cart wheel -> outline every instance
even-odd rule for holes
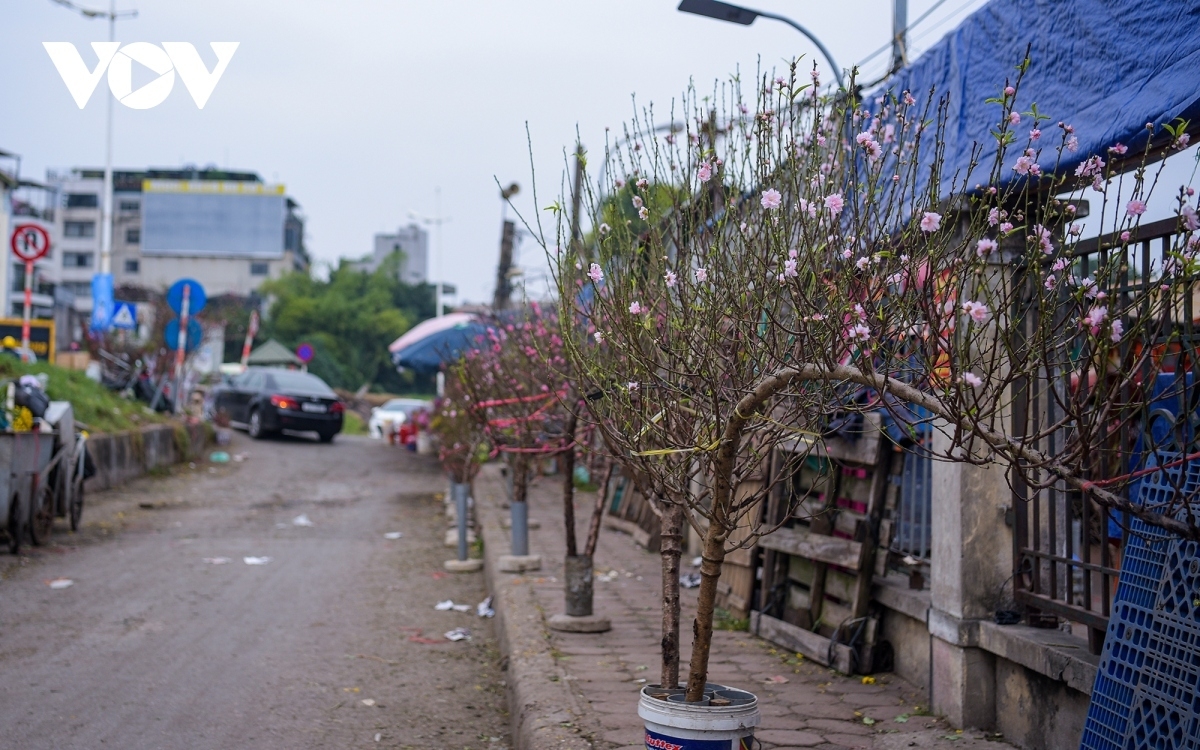
[[[42,546],[49,541],[53,527],[54,509],[48,483],[42,483],[34,490],[29,517],[29,531],[32,543],[36,546]]]
[[[69,516],[70,528],[73,532],[78,531],[82,514],[84,499],[84,482],[82,474],[73,480],[73,485],[69,509]]]
[[[7,523],[8,547],[11,554],[18,554],[20,548],[22,531],[19,513],[19,496],[15,495],[10,502]]]

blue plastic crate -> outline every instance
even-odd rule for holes
[[[1116,595],[1081,743],[1081,750],[1200,750],[1200,545],[1171,538],[1163,532],[1134,519],[1131,524]],[[1179,488],[1187,498],[1196,498],[1200,488],[1200,461],[1147,475],[1139,487],[1139,503],[1154,506],[1170,500]],[[1161,456],[1166,463],[1177,456]],[[1200,510],[1200,499],[1192,507]]]

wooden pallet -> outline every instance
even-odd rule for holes
[[[630,534],[639,545],[652,552],[658,552],[661,544],[661,527],[659,519],[650,506],[649,502],[641,496],[632,480],[626,473],[622,472],[613,478],[606,500],[606,513],[604,520],[604,527]]]
[[[763,637],[844,672],[871,670],[879,622],[870,605],[871,583],[876,567],[879,528],[896,462],[890,445],[882,439],[880,414],[867,414],[864,419],[864,434],[857,441],[827,439],[798,470],[786,468],[793,464],[783,452],[773,462],[773,471],[792,471],[788,481],[779,483],[768,503],[767,518],[780,523],[793,497],[802,499],[786,526],[758,541],[763,553],[763,574],[757,613],[752,619],[752,627]],[[854,642],[856,649],[843,645]]]

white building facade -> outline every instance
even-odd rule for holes
[[[210,296],[229,294],[247,296],[266,280],[309,267],[303,241],[303,220],[297,203],[287,196],[283,185],[267,185],[255,173],[188,169],[175,170],[114,171],[112,270],[115,287],[130,286],[161,293],[180,278],[193,278],[204,286]],[[91,311],[91,278],[100,268],[100,203],[103,191],[103,170],[76,169],[64,175],[49,175],[62,197],[57,227],[62,247],[56,258],[56,277],[62,287],[75,295],[77,310]]]
[[[373,253],[363,260],[351,263],[351,267],[366,273],[374,273],[392,254],[400,252],[398,275],[401,281],[414,285],[428,282],[430,273],[429,262],[428,233],[417,224],[410,224],[406,227],[401,227],[394,233],[381,233],[375,235]]]

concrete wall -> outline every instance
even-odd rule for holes
[[[1071,688],[1064,683],[1042,675],[1021,665],[1002,658],[996,658],[995,673],[996,731],[1003,733],[1006,740],[1021,747],[1041,749],[1076,748],[1079,744],[1090,700],[1088,695]]]
[[[929,686],[931,637],[924,621],[914,619],[898,611],[888,611],[883,619],[882,628],[882,639],[892,644],[894,655],[894,672],[912,684],[925,689]]]
[[[157,425],[134,431],[89,436],[87,447],[97,470],[97,474],[87,481],[85,491],[97,491],[113,487],[145,474],[150,470],[197,458],[203,454],[208,438],[203,423],[180,428],[170,425]],[[187,436],[187,445],[182,447],[176,429],[183,430]]]

